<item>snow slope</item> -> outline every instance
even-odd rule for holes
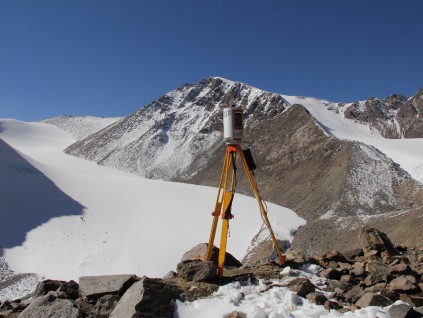
[[[379,132],[375,130],[371,130],[368,125],[361,124],[352,120],[345,118],[342,110],[338,104],[325,100],[307,97],[285,96],[281,96],[291,104],[302,104],[317,120],[323,129],[329,134],[341,139],[356,140],[373,146],[380,150],[397,163],[415,179],[423,183],[423,138],[403,139],[387,139],[381,136]],[[348,104],[342,107],[347,108]]]
[[[50,218],[28,230],[22,245],[8,246],[4,249],[4,256],[11,269],[17,272],[33,272],[52,279],[75,279],[84,275],[131,273],[153,277],[162,276],[175,268],[183,253],[198,243],[207,241],[212,219],[210,213],[214,205],[216,190],[212,188],[145,179],[135,175],[102,166],[64,154],[62,150],[74,141],[70,135],[57,127],[44,123],[25,123],[12,120],[0,120],[0,138],[4,140],[9,153],[13,151],[25,159],[26,163],[38,171],[51,182],[52,188],[47,188],[48,193],[58,191],[77,208],[69,213],[62,207],[52,208]],[[238,194],[234,202],[234,212],[236,219],[231,223],[228,250],[238,258],[242,258],[249,245],[250,241],[260,228],[261,220],[255,200]],[[291,232],[306,222],[292,211],[269,203],[269,216],[279,239],[292,239]],[[8,193],[11,197],[4,209],[4,219],[8,220],[13,212],[23,216],[20,223],[11,225],[8,232],[0,232],[0,242],[7,240],[7,233],[12,233],[31,220],[27,215],[29,206],[15,210],[12,203],[27,199]],[[10,187],[17,187],[14,177],[0,181],[0,194]],[[41,203],[32,213],[43,213]],[[1,160],[2,169],[10,169]],[[53,196],[52,201],[60,201],[60,197]],[[39,197],[44,202],[45,198]]]
[[[112,124],[121,119],[121,117],[113,117],[107,118],[103,117],[83,116],[65,116],[63,115],[41,121],[42,122],[51,124],[61,128],[67,132],[74,138],[78,140],[85,138],[94,133]]]

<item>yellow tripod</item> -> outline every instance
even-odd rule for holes
[[[222,277],[226,253],[227,235],[228,235],[229,221],[233,217],[231,211],[232,203],[235,191],[236,164],[237,154],[241,157],[242,163],[253,191],[258,202],[263,219],[269,231],[274,245],[277,251],[281,265],[285,265],[285,256],[282,254],[271,226],[262,200],[260,196],[254,179],[252,175],[242,148],[239,144],[227,144],[225,157],[220,179],[217,197],[214,211],[212,212],[213,220],[207,251],[204,259],[210,262],[216,232],[219,216],[220,215],[222,219],[222,226],[220,248],[218,259],[218,275]]]

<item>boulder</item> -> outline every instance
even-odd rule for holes
[[[386,234],[374,228],[364,227],[359,234],[359,241],[360,247],[364,250],[376,250],[380,253],[382,252],[386,252],[390,255],[396,255],[397,251],[393,244],[387,236]]]
[[[237,311],[233,311],[233,312],[224,315],[223,318],[245,318],[248,316],[245,313]]]
[[[164,276],[163,277],[164,280],[169,279],[171,279],[177,277],[177,273],[173,271],[170,271]]]
[[[366,265],[365,271],[374,276],[379,277],[386,276],[388,273],[388,266],[385,264],[378,262],[371,262]]]
[[[363,275],[365,270],[364,271],[364,266],[362,266],[356,265],[358,266],[354,266],[350,271],[351,274],[355,276],[359,276]],[[354,264],[355,265],[358,263]]]
[[[173,317],[173,308],[172,301],[181,298],[182,291],[173,286],[166,284],[164,280],[144,277],[141,280],[135,283],[127,290],[111,313],[110,318],[121,318],[144,317]]]
[[[285,261],[287,264],[291,264],[293,263],[298,265],[299,266],[305,263],[306,263],[306,259],[304,255],[300,252],[296,250],[295,249],[289,248],[284,255],[285,255]]]
[[[415,306],[414,311],[422,316],[420,317],[423,317],[423,307],[421,306],[420,307],[416,307]]]
[[[423,296],[411,295],[404,294],[400,294],[399,297],[400,300],[414,307],[418,307],[423,306]]]
[[[36,289],[34,293],[34,298],[46,295],[51,291],[59,292],[60,298],[63,298],[75,300],[79,297],[79,286],[76,282],[72,280],[68,282],[55,280],[44,280],[38,284]]]
[[[403,262],[400,262],[400,263],[388,266],[388,273],[392,275],[404,274],[412,272],[409,266]]]
[[[318,293],[313,292],[308,294],[307,294],[306,298],[313,303],[317,304],[318,305],[324,305],[325,302],[329,300],[327,298],[325,295]]]
[[[350,250],[346,252],[343,253],[343,254],[348,260],[352,260],[358,256],[364,255],[363,254],[363,249],[359,248],[355,248],[357,249]]]
[[[394,279],[388,284],[387,288],[393,291],[400,293],[406,293],[406,294],[410,293],[414,293],[420,291],[420,288],[412,283],[407,277],[402,275]]]
[[[376,283],[376,284],[369,287],[365,288],[365,292],[370,292],[377,293],[382,291],[385,290],[385,289],[387,285],[385,282],[380,282],[382,283]]]
[[[386,297],[382,295],[374,293],[365,293],[355,304],[355,305],[361,308],[363,308],[369,306],[377,306],[382,307],[387,306],[393,303],[393,301]]]
[[[328,310],[332,309],[337,310],[343,307],[337,302],[333,301],[331,301],[327,300],[323,305],[326,310]]]
[[[287,286],[291,291],[296,292],[299,296],[304,297],[308,294],[311,293],[315,292],[316,287],[315,286],[315,285],[311,283],[311,281],[305,278],[300,277],[294,279],[287,284]]]
[[[182,257],[181,262],[189,260],[205,260],[204,258],[208,247],[208,243],[200,243],[185,253]],[[232,267],[241,267],[242,263],[235,258],[234,256],[227,252],[226,251],[225,260],[225,266]],[[218,263],[219,248],[213,246],[211,258],[210,260],[214,262],[217,267]]]
[[[399,304],[391,306],[388,311],[391,318],[410,318],[414,316],[413,313],[412,306],[402,303],[403,304]]]
[[[181,262],[177,266],[177,275],[189,281],[200,282],[211,282],[217,279],[217,267],[215,263],[211,261],[205,262],[207,261],[195,260],[189,260]]]
[[[345,292],[343,296],[346,301],[352,303],[356,303],[365,293],[362,288],[357,285],[355,286],[354,286],[349,290],[346,292]]]
[[[348,271],[349,271],[354,267],[349,263],[340,262],[338,263],[337,264],[336,270],[337,268],[337,270],[342,272],[345,273]]]
[[[49,317],[50,318],[82,318],[86,317],[84,313],[78,308],[74,304],[71,300],[67,299],[58,298],[57,292],[53,291],[49,291],[46,295],[36,298],[19,316],[19,318]]]
[[[324,265],[326,265],[330,262],[332,261],[337,262],[347,262],[347,260],[344,256],[343,254],[336,250],[332,250],[318,257],[319,262]]]
[[[335,269],[331,268],[327,268],[319,272],[319,276],[322,277],[326,278],[331,279],[339,280],[341,278],[342,274],[341,272]]]
[[[364,283],[367,287],[372,286],[376,284],[385,282],[385,280],[383,278],[369,274],[364,280]]]
[[[353,281],[353,279],[351,275],[342,275],[340,279],[341,282],[348,283],[352,283]]]
[[[134,275],[127,275],[116,275],[94,276],[85,276],[79,278],[79,285],[82,298],[90,302],[94,302],[103,296],[108,294],[121,296],[131,285],[135,283],[139,279]]]
[[[333,291],[337,290],[335,289],[346,290],[350,288],[351,288],[351,284],[349,283],[342,282],[338,280],[334,280],[328,279],[326,283],[327,285],[326,290]]]
[[[93,308],[92,308],[90,317],[93,318],[108,318],[116,306],[120,299],[119,296],[115,295],[106,295],[100,298],[99,298]]]

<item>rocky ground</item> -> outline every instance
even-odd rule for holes
[[[203,255],[207,244],[201,244],[184,255],[175,272],[170,272],[162,279],[126,275],[81,277],[79,283],[48,280],[40,282],[31,300],[22,300],[6,301],[0,304],[0,317],[17,317],[21,318],[34,317],[113,317],[173,317],[173,304],[174,300],[187,301],[210,297],[219,287],[237,281],[246,284],[254,284],[259,280],[267,286],[265,291],[276,287],[287,287],[299,296],[327,309],[336,310],[342,313],[370,306],[389,307],[389,315],[394,318],[405,317],[423,317],[423,248],[406,248],[394,246],[385,234],[373,228],[363,228],[358,239],[361,248],[344,253],[332,251],[313,257],[306,257],[299,252],[291,249],[286,252],[286,263],[284,267],[274,262],[269,262],[262,256],[267,253],[257,253],[250,255],[248,263],[238,267],[240,263],[229,255],[227,264],[233,267],[225,270],[221,278],[217,278],[216,256],[218,251],[216,247],[211,261],[205,262],[197,257]],[[226,317],[243,317],[242,313],[232,312]],[[303,275],[310,267],[316,275]]]

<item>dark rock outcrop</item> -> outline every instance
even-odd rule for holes
[[[217,267],[215,263],[211,261],[191,260],[180,262],[177,266],[177,275],[187,280],[197,282],[212,282],[216,280],[217,276]]]

